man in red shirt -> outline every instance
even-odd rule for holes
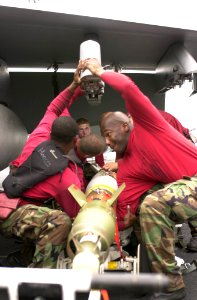
[[[80,68],[77,68],[74,77],[73,82],[54,99],[48,107],[42,119],[27,141],[21,154],[11,165],[17,169],[13,170],[13,175],[8,175],[15,188],[16,179],[19,178],[18,187],[23,186],[24,180],[20,175],[28,158],[31,158],[30,171],[30,178],[39,173],[42,173],[38,165],[37,173],[33,173],[35,149],[44,143],[54,146],[49,152],[53,159],[54,163],[45,155],[46,151],[42,148],[41,154],[42,160],[48,167],[56,162],[57,154],[59,149],[62,160],[68,159],[67,167],[39,181],[35,184],[30,184],[25,190],[21,192],[18,207],[4,222],[0,223],[0,232],[6,236],[16,236],[23,239],[32,241],[35,245],[34,255],[29,267],[40,268],[55,268],[56,266],[58,255],[65,246],[68,233],[71,227],[71,219],[76,216],[80,208],[78,204],[67,189],[70,185],[74,184],[84,191],[87,183],[84,178],[83,173],[83,165],[70,159],[67,155],[72,148],[76,148],[78,159],[86,159],[87,155],[93,156],[102,152],[105,148],[105,142],[103,138],[92,134],[80,140],[77,139],[78,127],[76,121],[70,117],[68,109],[72,102],[83,93],[80,88]],[[52,209],[47,206],[46,201],[52,197],[63,210]],[[9,197],[10,192],[6,178],[3,183],[4,190]],[[27,178],[27,172],[22,174]]]
[[[170,125],[172,126],[179,132],[188,139],[192,141],[194,144],[194,142],[191,136],[190,135],[189,129],[183,126],[178,119],[171,114],[165,111],[161,110],[158,111],[161,113],[161,114]],[[103,169],[107,171],[112,171],[116,172],[118,169],[118,160],[115,162],[105,163],[107,164],[103,165]],[[129,117],[131,116],[127,114]]]
[[[159,110],[162,115],[168,122],[171,126],[172,126],[184,136],[188,139],[192,141],[193,143],[193,141],[190,135],[189,129],[183,126],[178,119],[171,114],[165,111],[161,110]]]
[[[118,198],[116,210],[119,224],[124,228],[124,217],[127,211],[127,207],[129,204],[133,214],[135,214],[140,202],[142,196],[156,185],[161,184],[165,187],[147,196],[141,204],[140,213],[140,223],[142,234],[142,239],[146,247],[153,272],[160,273],[164,273],[169,279],[169,288],[163,293],[159,293],[152,296],[151,300],[162,300],[166,299],[175,300],[184,299],[185,295],[184,282],[179,268],[175,259],[174,245],[175,241],[174,232],[174,217],[180,220],[188,222],[192,230],[193,238],[191,242],[195,245],[197,237],[197,149],[194,144],[189,141],[175,129],[163,118],[158,110],[144,94],[139,89],[130,78],[122,74],[104,70],[96,59],[88,59],[81,62],[81,66],[85,69],[89,69],[92,73],[118,92],[124,100],[126,108],[132,118],[133,124],[127,115],[121,112],[110,112],[106,113],[101,116],[100,125],[102,133],[105,138],[107,144],[122,158],[119,162],[119,166],[117,174],[118,185],[125,183],[126,187]]]

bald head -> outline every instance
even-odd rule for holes
[[[123,123],[127,123],[130,129],[132,129],[133,125],[132,118],[130,117],[126,114],[122,112],[118,111],[114,112],[106,112],[101,115],[99,124],[101,129],[101,133],[107,126],[111,126]]]

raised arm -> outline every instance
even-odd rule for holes
[[[74,74],[74,78],[70,85],[66,88],[54,99],[52,101],[48,107],[42,119],[38,125],[30,135],[22,151],[21,155],[12,162],[11,161],[11,165],[18,166],[25,161],[32,152],[35,147],[45,140],[49,139],[51,128],[53,122],[58,116],[63,115],[69,115],[67,107],[70,107],[71,103],[78,97],[82,94],[80,87],[80,67],[78,66]]]
[[[63,111],[65,108],[69,108],[73,101],[77,98],[82,94],[82,92],[80,88],[80,74],[81,70],[79,66],[78,66],[74,74],[73,80],[70,85],[66,88],[54,99],[53,100],[47,108],[46,112],[44,116],[45,117],[46,115],[50,115],[53,119],[61,115]],[[42,118],[41,123],[43,120]]]
[[[133,120],[145,127],[151,124],[156,126],[161,126],[161,123],[167,124],[167,122],[163,121],[160,114],[157,109],[146,96],[145,96],[131,79],[131,78],[123,74],[111,71],[105,71],[100,64],[96,59],[92,58],[93,59],[87,59],[80,62],[81,66],[85,69],[89,69],[93,74],[101,78],[101,80],[110,86],[119,93],[124,100],[127,110],[132,116]]]

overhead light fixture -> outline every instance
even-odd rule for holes
[[[122,68],[121,73],[128,74],[156,74],[156,70],[152,70],[140,69],[123,69]]]
[[[143,74],[155,74],[156,72],[156,70],[154,69],[141,69],[126,67],[123,65],[119,63],[111,63],[111,64],[103,66],[104,69],[107,70],[111,71],[112,70],[119,73],[130,74],[138,74],[136,73]]]
[[[26,72],[35,73],[33,72],[42,73],[53,73],[54,71],[54,69],[52,68],[49,69],[45,68],[28,68],[12,67],[8,67],[8,71],[11,72]],[[68,73],[74,73],[76,69],[74,68],[58,68],[57,72]]]
[[[25,72],[30,73],[51,73],[55,71],[51,68],[52,69],[42,68],[30,68],[12,67],[8,67],[8,71],[11,73]],[[128,74],[138,74],[136,73],[143,74],[155,74],[156,72],[156,70],[138,69],[131,69],[127,68],[129,69],[123,69],[122,68],[121,73]],[[58,68],[57,72],[60,73],[74,73],[76,69],[74,68]]]

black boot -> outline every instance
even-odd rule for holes
[[[0,260],[0,266],[3,267],[17,267],[24,268],[28,266],[32,261],[33,256],[35,251],[35,246],[31,243],[29,241],[25,241],[22,245],[20,250],[11,253],[6,257],[1,257]]]
[[[180,289],[172,292],[163,292],[155,293],[151,298],[150,296],[150,300],[183,300],[185,298],[186,294],[185,289],[183,288]]]
[[[0,258],[0,266],[3,267],[18,267],[23,268],[28,266],[25,263],[20,251],[16,251],[16,252],[11,253],[6,257],[4,257]]]
[[[197,233],[193,234],[191,239],[190,240],[190,241],[187,245],[187,250],[194,252],[197,252]]]

